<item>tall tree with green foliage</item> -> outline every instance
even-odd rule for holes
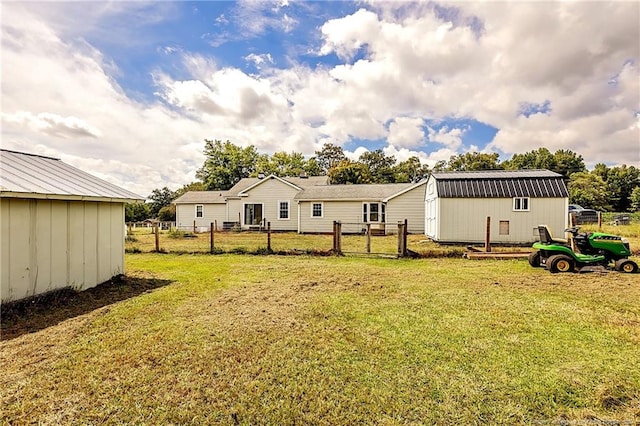
[[[230,188],[243,178],[248,177],[255,172],[259,154],[254,146],[249,146],[245,148],[235,145],[228,140],[224,143],[219,140],[205,140],[205,149],[204,153],[206,157],[204,164],[196,173],[196,177],[204,183],[207,190],[226,190]]]
[[[283,177],[286,176],[299,176],[304,172],[306,173],[305,167],[306,163],[304,156],[300,153],[293,152],[289,153],[285,152],[276,152],[270,156],[265,154],[258,157],[256,169],[253,175],[261,174],[268,175],[272,174]]]
[[[374,151],[367,151],[360,155],[359,162],[368,167],[371,175],[371,183],[377,183],[381,184],[388,183],[395,183],[395,174],[394,167],[396,163],[396,160],[394,156],[386,156],[382,150],[379,149]]]
[[[417,182],[428,177],[431,172],[427,164],[422,165],[418,157],[413,156],[406,160],[397,164],[394,169],[395,182],[402,183]]]
[[[606,184],[601,177],[593,173],[587,172],[578,172],[571,175],[568,186],[570,203],[574,204],[578,204],[583,207],[603,211],[609,210],[607,190]]]
[[[637,212],[640,211],[640,186],[636,186],[633,190],[630,196],[630,201],[631,205],[629,210],[633,212]]]
[[[573,173],[586,172],[587,170],[582,156],[570,150],[559,149],[553,154],[555,161],[555,168],[549,169],[564,176],[564,180],[568,180]]]
[[[125,203],[125,222],[141,222],[151,217],[150,210],[150,205],[146,203]]]
[[[570,150],[558,150],[552,154],[547,148],[543,147],[523,154],[514,154],[511,159],[502,163],[505,169],[513,170],[524,169],[546,169],[561,174],[567,182],[573,173],[583,172],[587,171],[582,156]]]
[[[365,164],[345,159],[329,170],[329,180],[331,184],[366,184],[371,183],[371,174],[369,169]]]
[[[495,153],[466,152],[468,153],[451,156],[446,166],[446,171],[469,171],[492,170],[496,170],[503,169],[503,166],[499,162],[499,154]]]
[[[315,151],[315,160],[325,174],[328,174],[330,169],[336,166],[341,162],[347,159],[342,147],[329,143],[325,143],[320,151]]]
[[[149,207],[150,216],[154,218],[158,216],[160,209],[166,206],[169,206],[175,197],[175,193],[168,188],[169,187],[165,187],[161,189],[154,189],[150,195],[148,196],[148,200],[150,200]]]
[[[606,184],[610,203],[613,211],[620,212],[624,212],[629,210],[631,206],[631,202],[630,198],[633,191],[636,187],[640,186],[640,169],[633,166],[622,165],[606,169],[603,178]],[[598,173],[602,173],[602,168],[598,167]]]

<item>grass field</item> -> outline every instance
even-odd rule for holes
[[[460,259],[397,260],[348,257],[128,254],[128,277],[107,287],[70,296],[30,315],[3,316],[3,333],[0,348],[0,402],[3,424],[318,424],[588,424],[609,421],[632,425],[640,421],[640,292],[639,276],[611,273],[556,274],[529,267],[526,261],[472,261]]]

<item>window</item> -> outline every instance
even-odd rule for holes
[[[528,211],[530,210],[529,201],[529,197],[516,197],[514,198],[513,199],[513,211]]]
[[[502,235],[509,235],[509,221],[499,221],[499,234]]]
[[[279,213],[278,214],[278,218],[282,220],[288,220],[289,218],[289,201],[279,201],[278,204],[278,209]]]
[[[322,218],[323,216],[323,204],[321,203],[312,203],[311,212],[311,216],[315,218]]]
[[[204,217],[203,210],[203,205],[197,205],[195,206],[196,212],[196,218],[202,218]]]
[[[244,219],[245,225],[261,225],[263,220],[262,213],[262,204],[244,204],[244,214],[245,212]]]
[[[373,222],[380,222],[384,223],[386,220],[386,208],[385,204],[375,203],[363,203],[363,215],[362,215],[364,223]]]

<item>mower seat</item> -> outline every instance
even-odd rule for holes
[[[550,231],[546,225],[538,225],[538,229],[540,240],[544,244],[566,244],[569,242],[565,239],[557,238],[553,238]]]

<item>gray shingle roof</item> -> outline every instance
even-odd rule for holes
[[[403,183],[401,184],[371,184],[349,185],[332,185],[308,187],[296,195],[294,199],[301,201],[320,201],[343,200],[371,200],[380,201],[417,184],[413,183]]]
[[[568,197],[568,191],[561,175],[547,170],[516,170],[510,171],[500,170],[498,171],[444,172],[436,172],[431,175],[436,181],[438,196],[445,198],[500,198],[523,197]]]
[[[294,177],[282,177],[280,178],[302,189],[309,187],[328,184],[328,176],[311,176],[306,178]],[[238,195],[248,188],[270,177],[264,178],[246,178],[242,179],[235,185],[227,191],[227,195],[232,197]]]
[[[189,191],[179,197],[172,202],[175,204],[225,204],[226,201],[227,191]]]
[[[29,198],[66,199],[106,199],[128,201],[145,200],[141,196],[110,183],[65,163],[59,159],[1,149],[0,154],[0,190],[3,196],[17,196]]]

